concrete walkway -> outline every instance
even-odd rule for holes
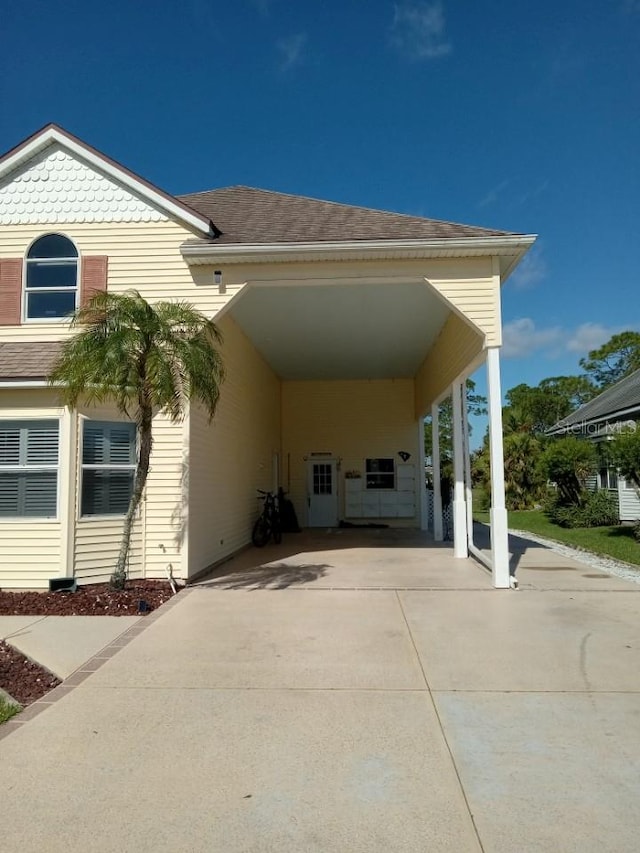
[[[493,591],[488,574],[473,561],[454,560],[446,549],[431,546],[417,533],[345,531],[343,535],[304,535],[274,550],[250,551],[130,630],[137,636],[92,673],[75,673],[78,684],[56,703],[0,740],[0,763],[5,781],[0,824],[6,849],[61,851],[220,851],[226,853],[387,853],[401,851],[616,853],[636,850],[640,823],[640,640],[638,587],[537,548],[525,549],[519,559],[520,592]]]
[[[0,638],[29,658],[37,662],[61,679],[65,679],[139,621],[138,616],[22,616],[0,615]]]

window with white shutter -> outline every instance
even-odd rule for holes
[[[58,469],[59,459],[59,420],[0,421],[0,518],[56,518],[57,512]]]
[[[88,420],[84,422],[83,435],[82,462],[81,516],[112,515],[123,515],[127,512],[133,488],[133,482],[136,463],[136,424],[123,422],[101,422]]]

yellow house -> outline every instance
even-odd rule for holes
[[[536,238],[240,187],[172,197],[58,127],[50,124],[0,159],[0,587],[45,589],[53,578],[75,576],[81,583],[108,579],[113,570],[135,462],[135,428],[111,407],[66,410],[46,380],[62,340],[70,334],[66,315],[97,289],[122,292],[135,287],[147,300],[182,299],[214,318],[224,336],[223,353],[227,374],[216,419],[210,424],[196,405],[179,426],[158,415],[154,422],[154,446],[144,503],[135,524],[129,568],[130,576],[191,578],[248,544],[257,511],[256,490],[282,487],[289,492],[302,526],[332,527],[342,520],[427,528],[427,497],[424,479],[423,421],[447,395],[453,395],[455,468],[453,507],[455,555],[475,553],[469,522],[468,444],[466,440],[463,383],[485,359],[488,366],[493,501],[491,565],[495,587],[509,587],[503,476],[499,352],[501,342],[500,287]],[[435,475],[433,535],[442,540],[441,500]],[[439,470],[437,439],[433,465]]]

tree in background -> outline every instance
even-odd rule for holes
[[[549,444],[540,457],[540,472],[542,476],[557,486],[560,502],[565,505],[579,505],[587,478],[597,471],[598,459],[597,451],[592,442],[572,437],[565,437],[553,441]]]
[[[447,397],[439,406],[439,444],[441,463],[452,461],[453,449],[453,409],[451,397]],[[472,416],[485,415],[487,411],[487,399],[483,396],[475,393],[475,383],[467,378],[466,387],[468,414]],[[432,455],[433,446],[432,419],[429,415],[425,420],[424,426],[425,448],[425,455],[430,459]]]
[[[138,433],[137,462],[129,505],[124,521],[120,549],[111,584],[117,588],[124,588],[133,519],[142,497],[148,474],[152,447],[152,421],[155,413],[163,412],[175,423],[183,417],[189,400],[194,399],[203,404],[210,418],[214,415],[224,375],[223,362],[216,346],[222,341],[218,329],[211,320],[185,302],[160,302],[152,306],[136,290],[123,294],[99,293],[73,315],[72,326],[81,330],[66,342],[50,377],[51,384],[60,385],[64,403],[75,409],[80,401],[89,404],[113,401],[120,412],[136,422]]]
[[[524,431],[514,431],[505,434],[503,443],[504,455],[505,499],[507,508],[513,510],[531,509],[543,499],[545,492],[545,477],[540,473],[539,462],[542,451],[541,442],[533,435]],[[485,435],[482,447],[474,452],[471,459],[472,478],[473,484],[482,490],[479,497],[481,506],[489,506],[491,493],[490,459],[488,435]]]
[[[630,429],[617,435],[609,445],[610,456],[612,461],[618,468],[623,477],[634,485],[635,489],[640,492],[640,426],[635,429]]]
[[[596,395],[598,390],[588,377],[557,376],[544,379],[536,387],[523,383],[509,390],[506,394],[507,405],[503,411],[503,420],[506,432],[525,432],[540,436],[562,419]]]
[[[589,352],[587,357],[580,360],[580,365],[598,389],[598,393],[614,384],[636,370],[640,369],[640,332],[626,331],[615,335],[606,343],[599,348]]]

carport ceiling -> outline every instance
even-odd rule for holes
[[[449,314],[449,310],[425,283],[341,283],[328,285],[247,285],[231,308],[231,315],[278,375],[285,380],[402,378],[413,377]]]

